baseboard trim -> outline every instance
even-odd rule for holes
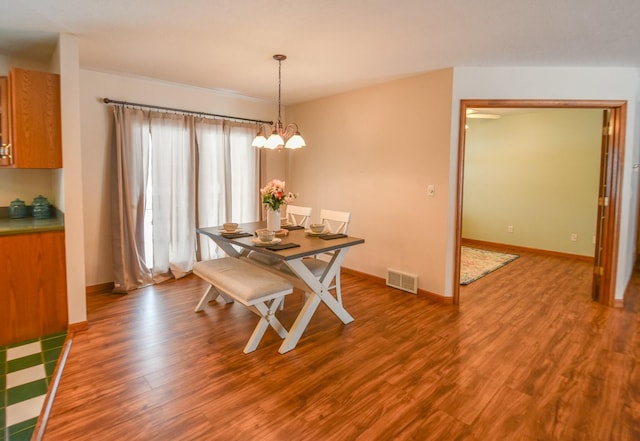
[[[342,267],[341,270],[342,272],[369,280],[377,284],[386,285],[386,279],[381,277],[376,276],[348,268]],[[444,296],[421,289],[418,289],[417,295],[421,296],[438,303],[447,304],[453,304],[453,297],[448,297]]]
[[[386,285],[386,279],[381,277],[376,276],[345,267],[340,270],[346,273],[369,280],[377,284]],[[419,288],[417,294],[433,301],[445,304],[453,304],[453,297],[448,297],[427,291]],[[112,282],[99,284],[86,287],[86,294],[106,292],[111,292],[114,287],[114,283]],[[71,331],[71,327],[76,325],[81,326],[76,330],[79,332],[88,329],[88,325],[86,321],[81,323],[70,325],[69,328]]]
[[[107,282],[109,283],[105,283],[89,286],[86,287],[86,294],[97,293],[107,292],[111,292],[112,291],[114,287],[114,283],[112,282]]]
[[[68,332],[72,337],[76,332],[80,332],[88,330],[89,326],[87,321],[82,321],[84,322],[79,322],[73,323],[68,325]]]
[[[444,296],[424,290],[420,289],[418,289],[418,295],[422,296],[428,299],[436,302],[439,303],[452,305],[453,303],[453,297],[450,297]]]
[[[470,245],[491,247],[506,248],[515,252],[521,251],[522,252],[534,252],[534,253],[574,259],[594,263],[594,257],[547,250],[500,243],[491,242],[472,239],[462,238],[461,245]]]

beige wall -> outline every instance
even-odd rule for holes
[[[352,212],[351,234],[365,239],[365,245],[354,247],[346,259],[344,266],[385,278],[387,267],[419,275],[419,288],[439,294],[444,294],[449,155],[451,111],[452,69],[445,69],[293,106],[287,107],[287,119],[298,124],[309,147],[288,153],[287,182],[290,190],[300,194],[297,204],[313,207],[316,221],[322,208]],[[437,189],[434,197],[427,196],[427,187],[430,183]]]
[[[594,256],[593,239],[596,233],[597,205],[601,140],[602,111],[594,109],[557,109],[549,110],[531,109],[530,113],[509,115],[496,120],[480,119],[467,119],[468,128],[466,132],[463,219],[463,238],[508,244],[586,256]],[[577,240],[571,241],[571,234],[576,234]],[[508,226],[513,226],[513,232],[508,232]]]

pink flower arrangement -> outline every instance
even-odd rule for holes
[[[275,211],[279,210],[280,206],[288,203],[295,198],[297,194],[290,193],[285,193],[285,182],[280,180],[274,179],[265,186],[260,191],[262,199],[262,203],[269,208]]]

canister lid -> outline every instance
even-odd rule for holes
[[[40,196],[35,197],[33,201],[33,205],[49,205],[49,203],[46,197],[41,196],[43,195],[38,195]]]

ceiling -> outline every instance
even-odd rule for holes
[[[289,57],[282,65],[282,100],[285,105],[300,102],[424,72],[454,66],[567,66],[640,67],[640,1],[635,0],[398,0],[154,0],[1,0],[0,5],[0,55],[49,59],[59,32],[78,35],[81,68],[153,78],[268,100],[277,100],[278,67],[271,55],[281,52]]]

